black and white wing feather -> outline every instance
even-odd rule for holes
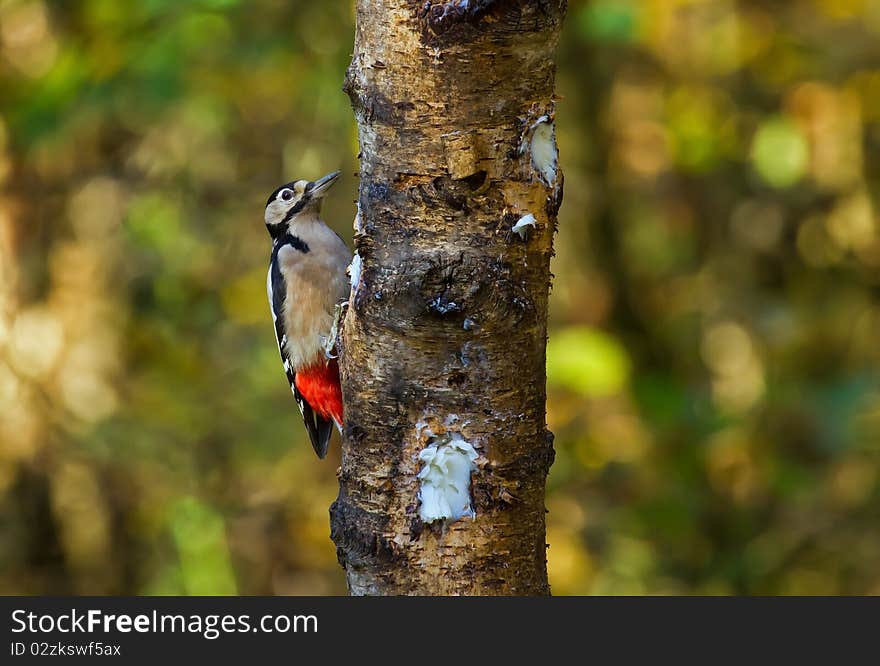
[[[332,430],[332,422],[321,417],[312,408],[296,387],[296,373],[287,351],[286,327],[284,317],[284,304],[287,293],[286,282],[280,269],[278,259],[278,253],[281,247],[280,243],[273,248],[272,259],[270,263],[267,278],[267,294],[274,324],[276,340],[284,369],[291,389],[302,416],[313,447],[318,457],[323,459],[326,455]]]

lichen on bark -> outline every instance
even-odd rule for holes
[[[339,495],[331,510],[331,530],[352,594],[548,594],[545,556],[544,485],[554,452],[545,419],[545,368],[546,322],[553,235],[562,195],[561,171],[551,180],[532,163],[528,138],[538,122],[554,123],[555,46],[565,9],[565,0],[498,0],[438,2],[405,0],[358,0],[355,50],[345,83],[357,118],[361,153],[359,217],[355,238],[361,272],[353,287],[339,345],[346,419]],[[420,453],[435,437],[454,433],[473,445],[479,455],[470,481],[474,517],[425,525],[418,516]],[[512,230],[528,214],[535,219],[525,236]]]

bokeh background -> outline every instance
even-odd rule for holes
[[[555,594],[880,593],[880,1],[572,0],[560,50],[558,136],[567,183],[553,268],[548,417],[558,452],[548,483],[549,572]],[[0,0],[0,593],[327,594],[345,590],[328,527],[339,447],[321,464],[308,446],[279,364],[264,294],[268,241],[261,218],[266,195],[283,181],[342,169],[345,176],[325,208],[327,220],[349,239],[356,187],[356,130],[341,84],[354,35],[352,0],[141,0]]]

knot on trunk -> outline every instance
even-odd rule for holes
[[[497,4],[496,0],[453,0],[442,2],[429,1],[419,2],[418,19],[424,35],[438,36],[446,34],[457,26],[477,24],[492,7]]]

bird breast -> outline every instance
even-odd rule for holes
[[[328,228],[322,229],[298,230],[297,236],[309,247],[306,252],[287,245],[278,252],[279,267],[285,279],[286,291],[283,311],[285,320],[286,350],[291,360],[294,370],[310,365],[323,356],[323,344],[332,327],[336,303],[347,298],[349,286],[345,270],[350,259],[349,252],[343,241]]]

